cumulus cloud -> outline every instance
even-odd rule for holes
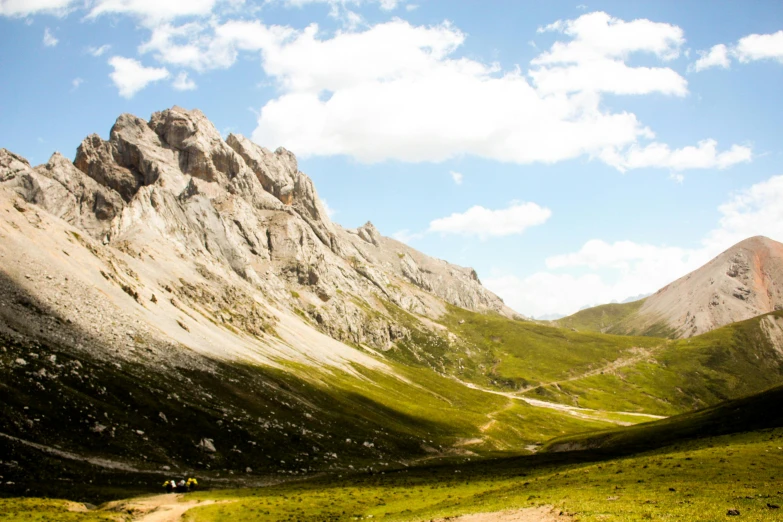
[[[130,98],[151,83],[162,80],[169,77],[169,72],[166,68],[144,67],[139,61],[132,59],[118,56],[114,56],[108,62],[115,70],[109,75],[113,82],[118,89],[121,96],[126,98]]]
[[[183,71],[179,73],[173,82],[172,86],[175,90],[182,91],[195,90],[197,87],[196,82],[189,78],[188,73]]]
[[[149,24],[155,24],[162,21],[171,20],[181,17],[194,16],[206,16],[211,14],[219,0],[167,0],[163,1],[157,0],[95,0],[88,14],[88,18],[95,18],[103,15],[112,14],[128,15],[136,17]]]
[[[551,215],[551,211],[534,203],[521,203],[515,202],[507,208],[496,210],[487,209],[481,206],[474,206],[463,213],[454,213],[449,216],[433,220],[429,225],[428,232],[434,232],[467,236],[476,236],[482,238],[521,234],[530,227],[545,223]]]
[[[730,67],[729,48],[724,44],[719,44],[714,46],[708,51],[699,51],[697,52],[700,57],[688,69],[695,72],[699,72],[709,68],[718,67],[726,69]]]
[[[240,51],[258,52],[264,49],[273,49],[295,32],[292,28],[278,26],[267,26],[258,21],[244,21],[232,20],[222,24],[212,25],[194,22],[177,26],[170,24],[162,24],[154,28],[149,39],[139,47],[140,54],[153,53],[156,59],[162,63],[191,68],[200,72],[213,69],[224,69],[234,64]]]
[[[626,241],[607,242],[602,240],[590,240],[575,252],[550,257],[546,261],[547,270],[523,278],[509,273],[482,279],[485,286],[502,296],[508,305],[524,314],[538,316],[551,313],[571,314],[584,306],[619,301],[631,296],[653,292],[702,265],[726,249],[751,236],[762,235],[783,241],[783,176],[775,176],[736,194],[718,208],[721,216],[715,228],[706,234],[697,247],[685,248]]]
[[[783,63],[783,30],[770,34],[752,34],[740,39],[734,49],[735,56],[742,62],[746,62],[758,60],[772,59]]]
[[[653,22],[646,19],[639,19],[628,22],[613,17],[603,12],[593,12],[572,20],[560,20],[539,29],[538,33],[559,32],[571,38],[566,42],[555,42],[549,50],[536,57],[531,63],[535,68],[529,73],[539,90],[546,92],[607,92],[616,94],[637,95],[659,92],[664,94],[682,96],[687,95],[687,81],[671,68],[630,66],[625,62],[633,52],[651,54],[664,61],[677,58],[685,41],[682,29],[670,24]]]
[[[690,70],[697,72],[713,67],[729,68],[731,57],[742,63],[763,60],[773,60],[783,63],[783,30],[770,34],[752,34],[739,39],[737,43],[731,46],[720,44],[714,46],[708,51],[698,51],[700,58],[690,66]]]
[[[65,15],[73,4],[76,4],[77,0],[2,0],[0,3],[0,16],[19,17],[24,17],[37,14],[44,14]]]
[[[752,149],[746,146],[734,145],[729,149],[719,153],[716,140],[704,140],[699,142],[697,146],[687,146],[683,148],[672,150],[668,145],[656,142],[642,147],[634,144],[624,151],[619,152],[612,149],[606,149],[602,154],[602,160],[621,171],[646,167],[667,168],[677,171],[692,169],[725,169],[740,163],[752,161]]]
[[[573,22],[559,22],[544,30],[559,30],[572,41],[562,45],[559,41],[535,60],[531,83],[519,69],[504,71],[499,65],[455,56],[467,36],[449,23],[433,26],[414,26],[399,19],[356,32],[339,32],[331,37],[322,37],[316,25],[289,34],[262,48],[262,64],[266,73],[277,81],[282,93],[263,107],[252,139],[260,143],[286,146],[301,155],[348,155],[366,163],[393,159],[412,162],[438,162],[466,154],[515,164],[552,163],[584,156],[601,160],[614,159],[612,166],[625,169],[664,165],[623,159],[631,147],[655,136],[630,112],[613,112],[603,107],[601,92],[640,94],[655,92],[682,96],[687,90],[687,82],[670,68],[629,67],[623,60],[631,53],[645,52],[666,61],[678,55],[682,40],[682,30],[668,24],[656,24],[645,20],[625,23],[601,13],[590,13]]]
[[[461,185],[463,182],[464,178],[463,174],[454,171],[450,171],[450,175],[452,179],[456,185]]]
[[[53,35],[48,27],[44,30],[43,41],[44,46],[49,47],[55,47],[60,41]]]
[[[82,83],[84,83],[83,79],[79,77],[73,79],[71,83],[72,85],[72,90],[75,90],[79,88]]]

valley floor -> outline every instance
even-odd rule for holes
[[[456,466],[437,466],[386,473],[329,476],[260,488],[202,491],[181,496],[162,495],[109,504],[93,511],[73,511],[75,503],[37,499],[0,499],[0,518],[10,521],[47,520],[97,521],[114,520],[136,520],[166,522],[180,519],[193,522],[384,520],[397,521],[460,520],[464,522],[492,521],[609,520],[658,520],[711,521],[725,518],[731,509],[739,512],[739,520],[780,521],[783,496],[783,428],[692,441],[633,456],[616,458],[587,453],[547,454],[469,463]]]

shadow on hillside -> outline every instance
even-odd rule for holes
[[[323,471],[371,468],[381,461],[393,462],[423,455],[422,438],[458,436],[449,425],[411,416],[357,394],[317,386],[278,369],[206,359],[181,347],[151,344],[151,340],[128,338],[108,346],[91,333],[75,326],[57,311],[0,272],[0,431],[19,440],[0,437],[0,495],[58,496],[94,502],[129,496],[140,491],[159,491],[163,480],[196,474],[207,487],[234,487],[284,479],[300,479]],[[131,344],[147,360],[142,364],[111,355]],[[84,461],[85,457],[107,461],[98,466]],[[119,334],[125,337],[127,328],[121,325]],[[114,463],[133,467],[126,470]]]

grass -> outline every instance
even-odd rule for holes
[[[104,512],[89,512],[75,511],[75,509],[84,508],[70,501],[34,498],[18,498],[6,499],[0,498],[0,520],[7,522],[43,522],[47,521],[78,522],[101,522],[123,520],[118,515]]]
[[[670,444],[705,437],[772,428],[783,426],[783,409],[779,408],[783,400],[783,387],[777,387],[761,393],[730,401],[705,409],[631,427],[562,437],[549,441],[544,448],[545,451],[555,451],[567,449],[583,449],[600,450],[613,454],[624,454],[653,449]]]
[[[544,505],[554,505],[556,510],[575,514],[580,521],[619,520],[661,520],[712,521],[724,518],[728,509],[738,509],[744,518],[757,521],[780,520],[779,511],[766,506],[783,504],[779,483],[783,464],[783,430],[779,429],[707,439],[625,458],[585,462],[586,455],[572,456],[570,461],[542,456],[404,471],[382,475],[345,477],[337,480],[320,480],[256,489],[196,493],[191,497],[232,501],[191,510],[186,516],[186,520],[217,522],[303,520],[321,521],[334,520],[378,519],[392,521],[417,521],[476,512],[487,512]]]
[[[693,338],[667,342],[652,356],[617,370],[572,381],[543,387],[528,395],[585,407],[618,411],[642,411],[664,415],[670,415],[694,410],[761,391],[783,382],[783,360],[764,332],[762,321],[783,317],[783,313],[776,312],[745,321],[732,324]]]
[[[641,300],[619,304],[615,303],[602,305],[589,308],[580,311],[570,316],[562,318],[552,322],[555,326],[582,331],[588,331],[606,333],[624,333],[622,332],[615,332],[614,328],[633,315],[639,310],[646,300],[641,298]]]
[[[655,349],[666,341],[642,337],[614,336],[591,332],[577,332],[531,322],[511,320],[501,316],[475,313],[453,307],[441,322],[452,332],[463,339],[473,353],[479,355],[471,361],[472,368],[464,373],[481,383],[511,389],[534,387],[548,382],[565,380],[599,368],[620,358],[630,356],[635,348]]]

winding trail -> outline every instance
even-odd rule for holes
[[[540,387],[560,384],[584,379],[602,374],[615,374],[616,370],[639,363],[652,356],[663,348],[660,346],[653,348],[648,348],[634,347],[628,350],[634,355],[627,357],[620,357],[602,366],[578,375],[550,382],[536,384],[521,389],[514,393],[522,394]]]
[[[634,412],[616,411],[599,410],[572,406],[519,396],[517,392],[505,392],[483,388],[471,383],[457,379],[458,382],[469,388],[487,393],[504,396],[511,399],[524,402],[531,406],[556,410],[569,413],[577,417],[585,419],[613,423],[619,425],[629,425],[634,424],[604,417],[608,414],[624,415],[644,418],[648,420],[658,420],[666,418],[665,416]]]
[[[184,514],[191,509],[195,507],[208,505],[216,503],[214,500],[194,501],[183,501],[184,496],[174,493],[146,497],[142,497],[114,504],[108,510],[120,510],[133,512],[133,522],[179,522]]]

